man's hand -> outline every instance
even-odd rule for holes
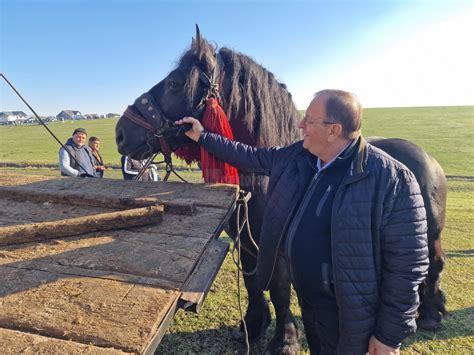
[[[196,119],[192,117],[185,117],[175,122],[177,125],[181,125],[185,123],[193,124],[192,125],[192,129],[188,130],[188,131],[184,133],[191,139],[197,142],[199,139],[201,133],[204,129],[200,122]]]
[[[400,349],[398,348],[393,348],[384,344],[377,339],[373,336],[372,336],[369,341],[369,346],[368,351],[369,355],[396,355],[400,354]]]

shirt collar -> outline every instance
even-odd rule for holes
[[[320,172],[326,169],[332,165],[337,159],[343,159],[345,158],[345,154],[343,154],[347,151],[348,152],[352,150],[352,148],[356,143],[358,139],[359,138],[356,138],[346,144],[335,157],[323,166],[321,161],[319,157],[318,158],[316,164],[317,171]]]

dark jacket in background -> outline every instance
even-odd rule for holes
[[[70,167],[76,170],[81,174],[85,173],[91,176],[98,176],[96,172],[94,163],[95,159],[92,154],[91,149],[87,145],[83,145],[80,149],[75,145],[73,139],[70,137],[62,149],[65,149],[69,155],[70,161]],[[68,175],[61,171],[61,176],[68,176]]]
[[[374,335],[385,344],[394,347],[416,329],[415,317],[419,302],[417,289],[427,272],[428,262],[426,213],[418,184],[414,176],[405,166],[377,148],[369,144],[361,136],[351,165],[334,197],[331,228],[332,248],[332,259],[336,298],[339,310],[339,323],[340,333],[338,353],[351,354],[366,354],[370,336]],[[199,143],[212,154],[242,170],[265,174],[270,177],[259,248],[257,276],[262,288],[267,289],[272,275],[277,253],[283,244],[291,217],[315,172],[313,166],[315,157],[304,148],[301,141],[284,148],[254,148],[205,131],[200,136]]]

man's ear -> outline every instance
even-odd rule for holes
[[[341,138],[343,134],[342,125],[340,124],[332,124],[330,130],[328,138],[328,141],[331,142],[335,141],[336,139]]]

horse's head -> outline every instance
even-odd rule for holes
[[[173,123],[185,116],[201,116],[204,105],[204,98],[216,89],[217,79],[219,75],[216,69],[218,65],[215,50],[201,35],[198,27],[196,25],[196,36],[192,41],[191,49],[182,56],[177,67],[165,78],[145,93],[135,100],[134,104],[130,105],[116,124],[116,141],[119,153],[138,159],[146,158],[153,153],[165,150],[162,146],[166,144],[172,150],[191,141],[184,135],[184,130]]]

